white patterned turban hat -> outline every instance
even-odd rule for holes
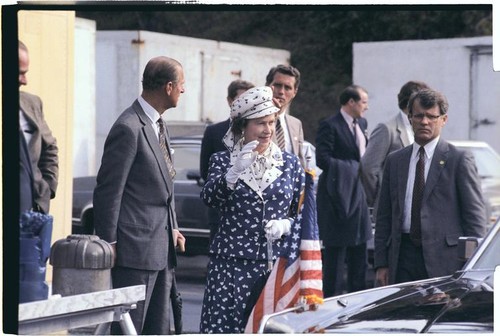
[[[255,87],[248,90],[239,96],[231,105],[231,110],[230,114],[231,124],[226,134],[223,139],[225,146],[231,151],[236,143],[240,140],[241,136],[238,134],[233,134],[231,130],[232,122],[236,119],[253,119],[262,117],[279,112],[279,108],[274,105],[273,98],[273,93],[271,88],[267,86],[262,86],[260,87]]]

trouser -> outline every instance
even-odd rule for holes
[[[323,274],[323,288],[324,296],[327,297],[342,294],[345,287],[345,271],[347,263],[347,291],[352,292],[362,290],[366,288],[366,278],[367,260],[366,243],[358,245],[345,247],[331,246],[327,246],[322,250]]]
[[[423,256],[423,251],[421,246],[415,246],[412,242],[408,234],[402,234],[398,264],[395,276],[395,283],[399,283],[418,280],[429,278],[428,277]]]
[[[131,309],[129,313],[138,335],[164,335],[171,334],[170,326],[171,310],[171,302],[170,297],[173,278],[173,270],[168,268],[158,271],[141,270],[117,266],[111,269],[113,288],[119,288],[137,285],[146,285],[146,296],[145,300],[137,302],[137,309]],[[118,335],[123,333],[118,323],[113,322],[111,328],[111,334]]]

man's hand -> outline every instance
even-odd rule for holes
[[[116,251],[116,243],[110,243],[111,249],[112,247],[113,257],[113,265],[117,264],[116,263],[117,254]]]
[[[185,252],[185,243],[186,239],[178,229],[174,229],[173,231],[174,239],[174,246],[181,252]]]
[[[272,99],[275,106],[281,110],[281,106],[282,107],[280,102],[278,98],[274,97],[272,98],[274,99]]]
[[[381,268],[377,268],[375,276],[375,281],[374,285],[375,287],[379,287],[388,285],[389,273],[389,271],[387,267],[379,267]]]

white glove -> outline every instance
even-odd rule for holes
[[[290,233],[291,227],[291,220],[289,219],[280,219],[276,220],[271,220],[265,225],[265,229],[266,233],[272,240],[276,240],[281,238],[283,235],[287,235]]]
[[[252,164],[255,160],[258,154],[258,152],[254,150],[259,143],[257,139],[244,145],[239,154],[234,164],[228,171],[226,175],[226,180],[230,185],[234,185],[238,179],[241,173]]]

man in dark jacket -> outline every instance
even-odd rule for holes
[[[320,123],[316,140],[316,163],[323,171],[319,178],[317,199],[318,221],[320,236],[324,246],[323,255],[323,276],[324,296],[327,297],[343,293],[344,287],[344,274],[346,261],[348,270],[347,278],[348,282],[347,291],[351,292],[365,289],[365,276],[367,264],[366,257],[366,243],[372,236],[370,219],[365,195],[359,176],[359,161],[364,152],[367,142],[366,131],[368,122],[362,116],[368,108],[368,92],[358,85],[351,85],[344,89],[339,98],[341,106],[340,112],[324,120]]]

